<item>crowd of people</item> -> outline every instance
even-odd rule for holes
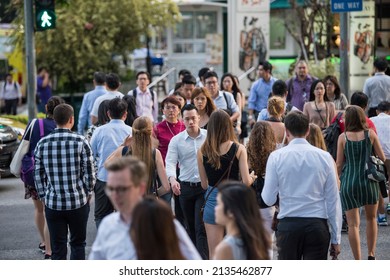
[[[379,59],[374,62],[376,74],[366,82],[363,92],[355,92],[349,101],[341,91],[336,77],[329,76],[319,79],[310,75],[307,63],[300,60],[296,65],[296,75],[287,81],[279,80],[272,76],[272,66],[267,60],[258,66],[259,79],[250,88],[246,112],[246,94],[240,89],[237,77],[227,72],[219,80],[218,73],[203,67],[198,74],[199,82],[187,69],[179,72],[180,81],[165,99],[158,103],[158,94],[148,87],[151,81],[149,73],[142,71],[136,74],[137,87],[126,94],[121,93],[119,75],[96,72],[94,76],[95,89],[85,94],[79,116],[77,132],[71,132],[75,122],[73,108],[56,95],[47,100],[43,125],[37,122],[25,132],[27,139],[32,129],[29,153],[35,157],[34,182],[26,186],[26,198],[32,198],[35,206],[35,220],[41,240],[38,247],[45,252],[45,259],[67,259],[67,243],[70,243],[70,259],[273,259],[273,245],[276,240],[277,258],[282,260],[303,259],[327,259],[339,255],[342,230],[348,231],[349,243],[355,259],[362,259],[359,232],[361,207],[365,207],[367,234],[367,259],[375,259],[377,225],[387,225],[386,210],[390,212],[390,203],[386,207],[377,182],[370,180],[365,172],[366,154],[375,153],[385,164],[390,175],[390,77],[383,74],[387,67],[386,60]],[[93,196],[97,234],[89,256],[85,255],[87,222],[90,201]],[[330,155],[324,134],[331,125],[337,125],[337,157]],[[366,116],[365,110],[371,113],[371,120]]]

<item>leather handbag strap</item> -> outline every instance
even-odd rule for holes
[[[238,145],[233,142],[232,146],[233,145],[235,145],[235,150],[232,158],[229,164],[229,166],[222,175],[215,185],[213,186],[212,187],[210,191],[207,195],[205,199],[204,205],[212,192],[225,177],[226,173],[227,174],[226,178],[228,179],[230,175],[232,165],[236,156],[237,151],[238,149]]]

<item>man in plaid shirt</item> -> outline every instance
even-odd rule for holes
[[[67,253],[68,227],[70,232],[70,240],[71,252],[70,259],[80,260],[85,258],[86,234],[87,223],[89,214],[89,203],[95,182],[95,174],[93,162],[93,157],[91,148],[86,138],[71,131],[74,124],[74,112],[72,107],[67,104],[60,104],[54,110],[54,117],[57,127],[52,133],[39,141],[35,150],[35,183],[39,197],[45,201],[45,212],[47,223],[50,233],[52,248],[52,260],[66,259]]]

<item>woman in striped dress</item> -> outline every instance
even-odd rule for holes
[[[376,211],[377,213],[379,194],[379,187],[377,182],[369,180],[365,172],[366,156],[367,148],[370,155],[373,146],[376,155],[378,155],[380,159],[384,160],[385,158],[376,134],[368,129],[364,112],[360,107],[351,105],[347,107],[345,117],[345,132],[339,136],[338,142],[337,161],[338,174],[341,174],[341,188],[340,192],[342,205],[346,215],[349,228],[348,235],[351,248],[355,259],[361,259],[360,237],[359,233],[360,219],[359,208],[364,206],[365,210],[368,254],[368,259],[375,259],[375,252],[377,236]]]

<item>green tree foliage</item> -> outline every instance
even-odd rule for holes
[[[174,25],[180,18],[179,10],[174,0],[112,0],[106,1],[84,0],[58,0],[56,4],[57,23],[56,29],[35,33],[36,56],[37,66],[44,65],[50,69],[51,73],[57,76],[60,84],[64,84],[75,90],[82,89],[83,83],[91,80],[92,75],[96,70],[117,72],[117,65],[112,59],[112,55],[122,55],[126,57],[128,53],[141,46],[140,36],[150,34],[150,28],[163,28]],[[24,34],[19,30],[15,35],[15,43],[24,44]],[[24,17],[22,11],[14,22],[16,26],[23,27]],[[19,5],[20,12],[23,10],[23,1],[18,0],[13,3]]]

